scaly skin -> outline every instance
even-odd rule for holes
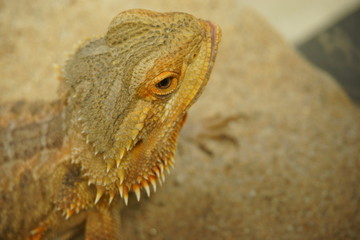
[[[131,10],[118,14],[111,23],[105,36],[83,42],[70,58],[61,72],[60,100],[50,103],[20,103],[3,105],[0,109],[0,206],[0,239],[37,239],[70,238],[85,226],[85,239],[120,239],[120,225],[121,197],[127,205],[129,192],[134,192],[139,201],[142,188],[149,196],[151,184],[156,189],[156,181],[164,181],[164,171],[173,165],[173,158],[178,134],[184,122],[187,110],[197,99],[206,85],[214,63],[220,37],[220,29],[216,25],[184,13],[160,13],[144,10]]]

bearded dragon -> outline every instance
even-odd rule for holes
[[[137,9],[119,13],[111,22],[104,36],[84,41],[62,67],[59,76],[60,80],[59,99],[50,103],[36,102],[21,102],[1,105],[0,111],[0,239],[69,239],[85,226],[85,239],[121,239],[119,211],[123,204],[127,205],[129,193],[134,192],[139,202],[142,190],[150,196],[150,185],[155,191],[157,182],[163,182],[166,170],[173,166],[177,137],[184,123],[188,109],[199,97],[208,81],[215,59],[221,35],[220,28],[211,22],[199,19],[185,13],[161,13]]]

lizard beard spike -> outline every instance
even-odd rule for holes
[[[94,201],[94,205],[98,204],[101,199],[104,195],[108,195],[108,204],[111,204],[116,194],[112,186],[115,186],[118,190],[120,197],[124,199],[125,205],[128,205],[129,197],[129,193],[133,192],[135,195],[138,202],[141,198],[141,194],[142,188],[149,198],[151,193],[150,187],[151,185],[155,193],[157,189],[157,180],[160,185],[164,184],[165,178],[165,171],[170,173],[170,167],[174,167],[174,162],[173,153],[169,152],[166,157],[162,154],[155,154],[158,160],[156,160],[153,167],[149,169],[144,171],[143,174],[139,175],[131,181],[130,181],[124,168],[118,168],[118,174],[119,180],[113,185],[106,185],[106,186],[95,183],[96,189],[96,193]],[[162,158],[158,158],[162,155]]]
[[[136,178],[135,181],[130,182],[126,181],[125,171],[121,169],[121,179],[117,183],[117,187],[121,198],[123,198],[126,206],[128,204],[129,194],[132,191],[135,195],[138,202],[141,198],[141,190],[143,189],[149,198],[151,193],[150,184],[153,188],[153,191],[156,192],[157,188],[157,180],[161,186],[165,180],[165,169],[169,173],[170,171],[169,166],[173,166],[174,162],[173,158],[171,153],[170,157],[162,160],[157,160],[155,166],[151,169]],[[100,191],[101,193],[101,188]]]

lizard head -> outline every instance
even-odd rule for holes
[[[202,20],[185,13],[159,13],[146,10],[130,10],[118,14],[112,21],[105,36],[82,44],[76,52],[69,60],[65,68],[65,85],[68,105],[74,113],[73,117],[86,141],[92,148],[103,167],[92,168],[90,160],[82,164],[89,173],[89,178],[97,178],[91,181],[110,189],[115,185],[126,200],[128,191],[134,191],[138,197],[142,186],[149,194],[149,183],[156,187],[156,180],[164,180],[164,170],[173,165],[173,158],[176,147],[176,140],[190,106],[197,100],[207,83],[214,63],[221,34],[219,27],[208,21]],[[101,181],[106,178],[111,181]]]

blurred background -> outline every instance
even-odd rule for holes
[[[309,0],[302,1],[290,0],[239,0],[254,8],[265,18],[291,43],[311,62],[334,76],[355,102],[360,105],[360,0],[317,0],[313,1]]]

